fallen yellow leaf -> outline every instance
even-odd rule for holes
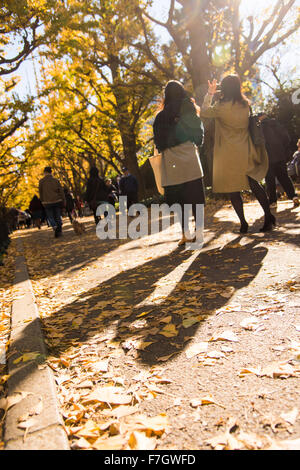
[[[103,387],[96,390],[90,394],[84,397],[83,401],[84,405],[86,403],[100,402],[118,405],[122,405],[131,404],[133,400],[133,396],[123,393],[119,387],[114,387]]]
[[[179,333],[174,324],[168,324],[158,333],[166,337],[173,337],[178,335],[178,333]]]
[[[156,439],[154,438],[147,437],[145,433],[139,431],[135,431],[131,433],[128,443],[131,449],[134,450],[154,450],[156,446]]]

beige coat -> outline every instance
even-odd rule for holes
[[[215,118],[215,138],[213,168],[213,191],[217,193],[224,193],[237,192],[250,189],[249,183],[247,175],[259,182],[264,179],[268,170],[268,156],[265,147],[255,147],[252,142],[249,132],[249,107],[229,102],[225,103],[217,103],[213,106],[210,105],[212,99],[208,94],[205,98],[201,112],[201,118]]]

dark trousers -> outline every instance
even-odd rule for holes
[[[269,198],[270,204],[277,202],[276,183],[276,177],[286,194],[288,198],[292,200],[296,195],[293,183],[290,177],[288,176],[286,163],[283,161],[274,163],[270,163],[269,169],[266,178],[266,185],[267,193]]]
[[[69,219],[72,225],[73,219],[72,215],[73,209],[72,210],[68,209],[66,211]]]
[[[127,209],[129,210],[130,207],[134,204],[138,203],[138,193],[136,192],[128,192],[126,196],[127,196]]]
[[[52,204],[46,205],[45,204],[46,216],[50,224],[53,229],[57,228],[57,231],[61,231],[62,227],[61,210],[61,203],[56,203]]]
[[[271,220],[272,216],[270,209],[269,202],[267,195],[264,189],[257,181],[250,177],[248,177],[250,188],[252,192],[255,196],[262,208],[265,214],[265,217],[267,221]],[[246,225],[247,223],[245,218],[243,204],[243,200],[240,192],[230,193],[231,202],[239,218],[242,225]]]
[[[97,209],[93,209],[93,214],[96,226],[97,224],[98,226],[98,224],[101,219],[100,217],[96,215],[97,211]]]
[[[182,217],[180,220],[181,227],[184,229],[184,224],[187,219],[188,215],[185,209],[185,205],[192,205],[192,214],[196,222],[196,215],[197,205],[205,205],[205,190],[204,186],[203,177],[195,180],[177,185],[174,185],[165,187],[165,198],[168,205],[171,206],[174,204],[180,204],[182,211]]]

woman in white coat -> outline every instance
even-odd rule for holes
[[[241,191],[251,189],[263,209],[265,217],[264,224],[260,231],[264,232],[272,230],[276,222],[274,216],[271,214],[267,195],[260,183],[266,176],[268,169],[268,156],[264,146],[254,146],[249,133],[249,123],[250,107],[249,102],[242,92],[240,78],[236,75],[229,75],[221,81],[221,90],[219,98],[212,106],[213,97],[217,94],[217,83],[215,79],[210,85],[201,110],[201,118],[215,118],[215,141],[213,163],[213,191],[217,193],[229,193],[232,204],[241,222],[240,233],[248,233],[248,224],[245,218]]]

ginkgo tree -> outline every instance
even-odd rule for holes
[[[63,3],[52,0],[2,0],[0,7],[0,112],[0,143],[14,134],[17,129],[23,126],[27,120],[32,109],[32,96],[22,100],[14,93],[14,89],[19,80],[12,74],[18,70],[20,66],[30,55],[35,50],[43,46],[45,47],[52,43],[62,25],[66,23],[70,12],[65,8]]]
[[[0,9],[0,76],[8,75],[16,71],[24,60],[36,49],[40,46],[50,44],[56,36],[60,28],[67,20],[69,12],[62,1],[50,0],[1,0]]]
[[[114,122],[121,138],[122,146],[122,162],[139,180],[142,193],[144,185],[138,162],[139,140],[146,121],[152,118],[154,113],[154,101],[161,89],[162,80],[155,68],[143,51],[133,46],[138,37],[142,38],[142,26],[137,21],[136,10],[140,2],[136,1],[117,1],[107,0],[103,1],[95,0],[90,2],[73,0],[71,3],[74,10],[72,20],[64,29],[60,36],[59,41],[52,49],[52,58],[63,57],[69,64],[77,65],[77,73],[83,78],[93,91],[94,97],[97,103],[97,113],[104,115]],[[72,91],[88,105],[96,108],[84,91],[73,84]],[[101,103],[101,99],[108,92],[110,96],[107,101],[108,105],[107,110]]]
[[[0,155],[0,184],[1,204],[9,199],[10,189],[15,190],[17,181],[21,175],[25,160],[22,156],[20,133],[24,135],[29,118],[34,109],[34,99],[30,95],[21,99],[15,91],[18,79],[15,75],[23,62],[28,59],[31,54],[40,47],[46,47],[52,43],[61,27],[67,20],[70,13],[63,3],[52,0],[2,0],[0,7],[0,142],[1,146]]]
[[[0,137],[15,144],[15,132],[24,127],[28,145],[23,145],[23,154],[1,147],[7,156],[18,155],[16,169],[26,161],[52,162],[63,181],[78,193],[82,193],[90,166],[96,164],[104,177],[113,172],[118,173],[124,164],[138,177],[143,195],[144,183],[141,165],[146,155],[150,155],[152,150],[151,122],[158,108],[157,101],[167,80],[180,79],[200,103],[207,89],[207,80],[213,77],[221,78],[225,71],[234,71],[240,74],[245,84],[250,85],[257,72],[258,61],[269,51],[292,37],[299,27],[299,9],[295,0],[278,0],[258,18],[251,16],[244,18],[240,14],[241,0],[169,0],[167,19],[164,21],[150,14],[153,0],[71,0],[58,2],[53,0],[29,0],[7,1],[0,8],[0,18],[7,23],[0,31],[0,75],[9,77],[34,50],[46,58],[45,72],[39,87],[40,95],[34,108],[30,99],[24,104],[16,97],[9,103],[8,92],[13,89],[13,82],[5,81],[6,92],[2,92],[3,104],[1,108]],[[170,41],[160,39],[155,31],[156,25],[168,30]],[[26,122],[30,116],[30,130],[26,131]],[[205,144],[211,149],[209,135]],[[11,50],[13,41],[20,46]]]
[[[102,177],[120,174],[125,161],[123,144],[116,116],[115,98],[107,84],[102,82],[91,67],[87,70],[79,59],[68,62],[56,59],[52,65],[45,71],[45,78],[40,86],[43,90],[40,100],[40,107],[34,123],[30,138],[34,143],[34,150],[30,149],[30,161],[40,160],[51,165],[62,182],[70,188],[77,195],[83,195],[89,173],[90,167],[96,165],[99,169]],[[144,150],[147,145],[147,117],[138,124],[144,128],[139,134],[136,141],[137,151]]]

